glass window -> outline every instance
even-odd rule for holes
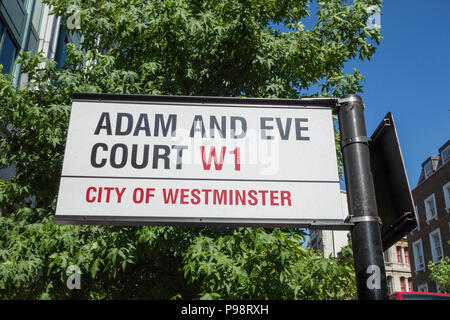
[[[430,242],[432,254],[432,258],[433,262],[437,263],[438,262],[443,258],[443,254],[441,240],[440,230],[438,229],[430,233]]]
[[[389,249],[385,251],[384,252],[384,261],[386,262],[390,262],[389,255]]]
[[[42,14],[44,7],[43,3],[42,5],[42,0],[35,0],[34,10],[33,12],[32,23],[34,27],[39,35],[41,22],[42,16]]]
[[[432,164],[430,161],[429,163],[427,163],[424,167],[425,178],[427,178],[433,173],[433,169]]]
[[[409,263],[408,260],[409,262],[408,248],[404,248],[404,261],[405,263]]]
[[[450,158],[450,146],[447,147],[442,151],[441,155],[442,159],[442,163],[443,163],[447,162]]]
[[[408,292],[412,292],[412,278],[408,278]]]
[[[17,50],[9,34],[6,30],[3,30],[3,35],[1,40],[0,49],[0,62],[3,66],[3,73],[8,74],[12,73]]]
[[[427,283],[425,283],[423,284],[418,286],[418,291],[421,292],[428,292],[428,287]]]
[[[405,282],[405,278],[403,277],[401,277],[400,280],[400,287],[402,292],[405,292],[406,290]]]
[[[423,287],[422,292],[425,292],[421,294],[403,294],[402,296],[402,300],[449,300],[450,298],[450,297],[449,297],[445,295],[429,294],[428,291],[427,287]]]
[[[425,205],[427,220],[431,220],[432,218],[436,217],[436,207],[434,194],[432,194],[432,195],[425,199],[424,203]]]
[[[392,281],[392,277],[390,276],[388,276],[387,279],[388,294],[391,294],[393,291]]]
[[[423,255],[422,244],[421,240],[417,240],[419,241],[414,242],[413,246],[415,265],[415,269],[416,271],[423,270],[425,267]]]
[[[399,246],[396,247],[397,255],[397,261],[398,263],[402,263],[403,262],[402,259],[402,248]]]

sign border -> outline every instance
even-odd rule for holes
[[[333,111],[337,103],[338,99],[334,98],[307,98],[293,99],[271,98],[252,98],[230,97],[204,96],[163,95],[121,94],[97,93],[79,93],[77,92],[72,94],[72,102],[80,101],[85,102],[102,102],[125,103],[129,102],[136,103],[167,103],[181,105],[203,104],[220,105],[225,105],[229,107],[234,104],[237,105],[251,107],[259,107],[264,106],[274,108],[281,108],[286,109],[286,105],[292,108],[313,108],[330,109]]]
[[[285,219],[255,218],[196,218],[192,217],[188,218],[178,217],[151,217],[129,216],[94,215],[90,216],[82,215],[54,215],[54,222],[58,224],[93,225],[135,226],[165,226],[224,227],[255,227],[278,228],[296,228],[307,227],[311,229],[324,230],[350,230],[354,224],[344,222],[343,220],[325,219]]]
[[[344,222],[344,219],[283,219],[261,218],[230,218],[162,217],[121,216],[101,215],[58,215],[54,214],[54,222],[58,224],[92,225],[153,226],[161,225],[172,226],[246,227],[289,228],[307,227],[312,229],[329,230],[349,230],[355,224]],[[220,97],[215,96],[147,95],[121,94],[89,93],[73,93],[71,102],[99,102],[147,104],[155,103],[162,104],[193,105],[235,107],[262,108],[260,107],[286,109],[329,109],[333,112],[337,102],[337,98],[303,98],[299,99]],[[66,176],[61,174],[60,183]],[[330,183],[339,183],[339,181],[326,181]]]

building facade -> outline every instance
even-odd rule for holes
[[[405,237],[386,250],[385,249],[384,255],[386,278],[387,282],[388,292],[390,294],[394,292],[409,292],[413,291],[411,269],[409,255],[408,244],[406,236]]]
[[[408,242],[406,236],[400,240],[384,252],[384,256],[387,284],[389,294],[400,291],[405,292],[409,292],[413,290],[411,269],[409,255]],[[310,236],[310,240],[307,247],[323,252],[324,257],[340,257],[343,248],[349,245],[351,239],[351,235],[349,231],[321,230],[312,230]],[[348,216],[348,208],[346,192],[341,189],[341,196],[343,216]]]
[[[348,231],[326,230],[311,230],[310,237],[308,244],[308,248],[316,250],[321,251],[325,257],[337,257],[341,251],[343,247],[347,246],[349,242],[350,232]],[[344,217],[348,216],[348,211],[347,196],[345,191],[341,189],[341,198],[343,218]]]
[[[65,49],[68,42],[79,43],[79,36],[73,33],[67,32],[65,28],[62,28],[63,19],[52,14],[50,6],[43,4],[43,0],[0,0],[0,63],[3,67],[2,73],[10,75],[13,84],[20,87],[28,80],[26,74],[22,74],[21,70],[21,66],[18,62],[19,54],[26,51],[36,52],[41,52],[44,57],[57,60],[56,61],[60,67],[66,59]],[[15,167],[12,165],[6,168],[0,168],[0,183],[4,180],[10,180],[15,174]],[[0,135],[4,136],[8,134],[8,130],[5,124],[0,124]],[[0,216],[7,212],[9,208],[0,208]]]
[[[412,191],[418,223],[417,227],[408,236],[408,241],[410,252],[412,269],[413,285],[415,291],[432,292],[441,292],[437,283],[429,278],[430,274],[428,267],[430,261],[437,263],[444,257],[450,255],[450,247],[449,243],[450,237],[450,139],[439,150],[439,155],[430,157],[422,163],[422,171],[417,185]]]
[[[20,52],[27,51],[38,52],[40,26],[43,15],[42,8],[44,7],[40,0],[6,0],[0,2],[0,33],[1,37],[0,46],[0,62],[3,66],[3,73],[11,75],[15,84],[18,84],[20,79],[20,65],[17,64],[17,59]]]
[[[72,41],[75,36],[65,31],[61,28],[61,24],[64,22],[62,18],[51,14],[51,10],[49,6],[42,3],[42,0],[2,0],[0,3],[0,62],[3,66],[3,73],[11,75],[14,84],[19,85],[27,81],[26,77],[21,74],[21,66],[17,61],[20,53],[25,51],[40,52],[47,58],[55,59],[60,66],[64,62],[65,58],[64,50],[67,43]]]

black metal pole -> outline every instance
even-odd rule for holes
[[[370,159],[364,114],[364,107],[361,97],[357,95],[348,95],[338,100],[338,111],[344,169],[350,220],[354,225],[351,231],[351,235],[357,284],[358,300],[380,300],[387,299],[387,288],[381,236],[379,220],[377,210],[374,185],[370,165]]]

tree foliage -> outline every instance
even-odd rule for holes
[[[82,42],[78,45],[68,44],[65,64],[61,67],[40,54],[22,53],[20,61],[28,82],[21,88],[14,87],[8,75],[0,74],[0,169],[15,164],[16,174],[12,180],[0,182],[0,207],[15,205],[17,209],[8,216],[0,218],[0,298],[153,298],[344,299],[352,298],[355,290],[352,262],[324,258],[319,254],[302,248],[303,234],[290,230],[278,230],[222,228],[68,226],[54,225],[53,218],[67,132],[72,92],[81,92],[299,98],[313,85],[320,85],[319,95],[327,96],[361,92],[363,77],[357,69],[352,75],[344,72],[344,63],[353,59],[369,60],[381,38],[380,30],[366,25],[369,14],[367,8],[372,5],[381,6],[381,0],[320,0],[316,25],[307,31],[301,21],[310,14],[307,0],[252,0],[230,1],[179,0],[163,1],[121,0],[100,1],[46,0],[55,14],[68,18],[69,6],[76,5],[80,9]],[[67,267],[73,264],[79,266],[82,272],[82,289],[70,291],[66,288]],[[275,24],[285,24],[287,32],[276,31]]]
[[[430,279],[436,282],[444,293],[450,293],[450,257],[446,256],[437,264],[436,264],[431,261],[429,262],[428,267],[431,272],[430,277]]]

